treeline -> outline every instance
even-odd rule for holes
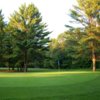
[[[0,11],[0,67],[7,67],[14,70],[15,66],[16,67],[18,71],[27,71],[27,68],[30,67],[35,68],[33,67],[42,68],[59,68],[57,69],[66,68],[92,68],[94,72],[96,69],[100,67],[100,1],[98,0],[87,0],[83,1],[81,0],[77,0],[79,5],[77,6],[73,6],[73,9],[70,10],[70,16],[73,20],[71,21],[71,25],[74,24],[73,26],[67,25],[65,25],[67,31],[60,34],[57,39],[49,39],[49,34],[52,33],[47,30],[47,26],[46,24],[42,22],[42,17],[39,11],[34,5],[35,4],[30,4],[27,6],[26,4],[22,5],[19,9],[19,11],[15,11],[10,17],[8,24],[4,22],[4,17],[2,13],[2,11]],[[80,27],[76,28],[75,27],[76,23],[79,23]]]
[[[73,6],[73,9],[70,10],[70,16],[72,19],[71,24],[69,25],[65,25],[68,30],[59,35],[57,39],[53,39],[51,45],[51,50],[50,48],[53,63],[56,65],[54,66],[58,65],[57,69],[58,68],[92,68],[94,72],[97,69],[95,68],[100,68],[100,0],[77,0],[78,4],[78,6]],[[75,25],[80,26],[77,28],[75,28]]]

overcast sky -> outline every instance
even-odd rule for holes
[[[75,5],[77,4],[76,0],[0,0],[0,10],[1,8],[5,17],[5,21],[8,21],[8,16],[9,18],[10,14],[14,12],[14,10],[18,10],[18,8],[19,8],[21,4],[26,3],[26,4],[33,3],[34,3],[37,8],[38,8],[41,13],[43,18],[43,22],[46,22],[48,26],[48,28],[50,31],[54,31],[53,32],[51,35],[51,37],[57,37],[58,35],[59,34],[65,31],[66,29],[64,25],[69,23],[67,22],[70,20],[71,20],[69,16],[68,17],[69,12],[69,8],[70,10],[74,4]]]

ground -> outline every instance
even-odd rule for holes
[[[51,72],[47,71],[49,72],[32,72],[28,73],[6,72],[0,72],[0,100],[100,100],[100,71],[95,72],[89,71],[55,71]]]

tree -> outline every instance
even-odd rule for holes
[[[25,4],[23,4],[19,9],[19,11],[15,11],[10,17],[10,20],[9,25],[11,29],[11,33],[15,41],[16,49],[16,53],[18,57],[22,66],[23,68],[24,66],[24,71],[27,71],[27,67],[29,63],[33,62],[32,58],[33,59],[39,59],[39,61],[44,54],[42,53],[48,48],[48,44],[49,40],[48,35],[50,32],[46,31],[48,30],[46,29],[47,25],[42,22],[42,19],[41,15],[38,10],[34,5],[35,4],[29,4],[28,6]]]
[[[71,16],[74,20],[74,22],[77,22],[82,25],[84,33],[86,33],[85,36],[84,35],[80,41],[83,45],[83,43],[86,44],[87,44],[89,50],[90,49],[91,51],[91,58],[93,67],[93,71],[97,70],[96,69],[96,53],[98,49],[98,47],[100,44],[100,30],[98,33],[98,29],[100,29],[100,16],[99,18],[100,14],[100,1],[98,0],[91,0],[93,1],[89,0],[77,0],[79,5],[80,6],[74,6],[74,9],[71,10],[71,14],[70,14]]]
[[[8,25],[6,25],[5,30],[5,34],[4,45],[3,43],[4,47],[4,55],[3,53],[4,57],[4,60],[5,66],[9,68],[10,71],[11,66],[13,71],[14,69],[14,62],[15,64],[14,59],[15,61],[14,57],[15,59],[14,48],[14,44],[15,46],[14,40],[11,34],[10,33],[10,29]]]
[[[54,67],[55,65],[55,68],[59,68],[57,69],[69,67],[71,65],[67,66],[68,63],[66,62],[68,61],[67,56],[66,50],[67,46],[66,48],[66,42],[67,36],[65,32],[63,33],[62,33],[56,38],[58,39],[52,39],[50,45],[50,55],[52,59],[52,63]]]
[[[4,50],[4,45],[5,33],[5,26],[4,17],[2,13],[2,10],[0,10],[0,66],[1,66],[5,65],[3,64],[4,60],[3,58]]]
[[[57,68],[59,69],[61,66],[60,62],[61,58],[61,50],[60,46],[58,42],[58,39],[52,39],[50,45],[50,56],[52,60],[52,64],[51,62],[52,67]]]

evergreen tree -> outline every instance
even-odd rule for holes
[[[97,70],[96,69],[96,56],[98,48],[98,47],[100,44],[100,31],[98,31],[100,28],[100,1],[98,0],[77,0],[79,5],[80,6],[74,6],[74,8],[75,9],[71,10],[71,17],[75,20],[73,21],[77,22],[83,26],[83,30],[85,34],[86,32],[85,37],[84,35],[80,41],[80,43],[85,44],[88,48],[89,50],[90,48],[91,56],[90,54],[91,58],[93,67],[93,71]]]
[[[16,54],[20,57],[18,57],[22,66],[23,68],[24,66],[24,71],[27,71],[27,68],[30,62],[31,64],[33,61],[33,59],[38,61],[42,59],[42,58],[45,54],[44,53],[45,50],[47,49],[49,40],[48,35],[51,32],[48,32],[46,28],[48,26],[42,22],[42,18],[40,13],[36,7],[35,8],[34,4],[29,4],[28,7],[25,3],[24,5],[21,5],[20,9],[19,7],[19,11],[16,11],[11,15],[9,25],[11,29],[11,33],[13,37],[15,39],[16,49],[17,54],[16,52]]]
[[[0,66],[4,66],[4,62],[3,64],[4,60],[3,56],[4,52],[4,46],[5,32],[5,26],[4,17],[2,13],[2,10],[0,10]]]

